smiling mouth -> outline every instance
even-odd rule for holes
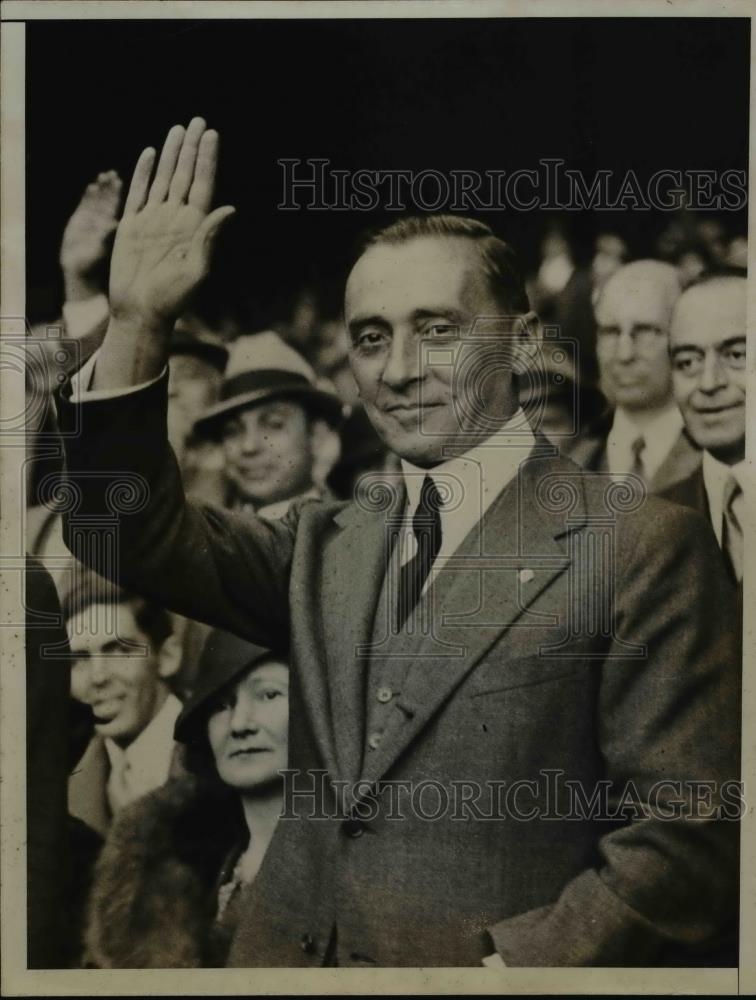
[[[726,413],[739,408],[743,404],[735,403],[713,408],[697,408],[696,411],[700,416],[708,416],[717,415],[722,413]]]
[[[410,413],[415,413],[423,410],[437,408],[444,404],[439,403],[427,403],[405,404],[395,404],[384,408],[384,412],[393,413],[399,412]]]
[[[238,749],[233,751],[229,754],[229,758],[240,757],[246,757],[258,754],[270,752],[268,748],[259,748],[253,747],[251,748]]]

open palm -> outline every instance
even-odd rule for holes
[[[156,154],[154,149],[145,149],[136,165],[122,219],[117,230],[110,267],[110,302],[112,315],[159,326],[171,322],[182,312],[196,288],[208,272],[213,241],[222,223],[235,211],[229,205],[210,212],[217,161],[218,135],[207,128],[202,118],[194,118],[186,130],[177,125],[168,133],[154,177],[150,184]]]

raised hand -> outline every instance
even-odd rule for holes
[[[186,129],[176,125],[169,131],[153,176],[156,153],[151,147],[143,151],[137,163],[114,243],[110,269],[110,323],[96,362],[91,389],[136,386],[157,376],[166,364],[174,321],[184,311],[198,285],[208,273],[213,243],[222,223],[235,211],[230,205],[210,211],[217,163],[218,135],[200,118],[194,118]]]
[[[168,134],[153,178],[150,182],[156,156],[155,149],[145,149],[137,163],[114,244],[110,274],[110,304],[112,317],[121,325],[131,322],[140,329],[169,330],[208,271],[213,243],[221,225],[235,210],[228,205],[210,212],[217,164],[218,134],[206,128],[204,119],[194,117],[187,129],[175,125]]]
[[[77,207],[68,222],[64,231],[59,258],[64,280],[66,301],[76,301],[86,299],[104,291],[104,276],[97,273],[106,260],[108,251],[108,239],[117,227],[118,211],[121,197],[122,181],[116,172],[111,170],[98,175],[97,179],[88,185]]]

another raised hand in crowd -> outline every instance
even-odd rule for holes
[[[107,287],[105,269],[109,253],[110,238],[116,230],[123,182],[113,169],[99,174],[96,180],[88,185],[64,232],[59,257],[64,283],[65,299],[68,303],[85,301],[104,293]]]

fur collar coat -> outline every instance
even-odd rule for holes
[[[186,968],[224,965],[231,929],[216,922],[219,886],[225,882],[246,840],[239,799],[226,791],[209,787],[189,773],[169,780],[167,784],[132,804],[114,821],[97,864],[85,932],[85,965],[103,968]]]

